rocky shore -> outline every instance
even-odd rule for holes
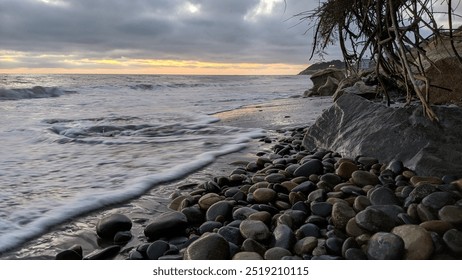
[[[255,160],[240,161],[239,166],[229,174],[215,174],[191,190],[189,186],[178,187],[168,206],[169,210],[146,223],[142,237],[138,237],[137,245],[125,246],[130,240],[133,245],[132,222],[126,215],[114,213],[101,218],[96,225],[96,232],[105,248],[83,255],[81,246],[77,244],[56,254],[56,259],[109,259],[113,258],[165,260],[221,259],[248,260],[268,259],[324,260],[449,259],[462,259],[462,179],[452,176],[435,177],[427,176],[423,177],[406,167],[398,160],[382,163],[374,157],[360,156],[345,159],[337,152],[321,149],[306,150],[302,144],[307,128],[295,128],[280,134],[276,139],[263,138],[262,142],[271,143],[272,149],[255,153]]]

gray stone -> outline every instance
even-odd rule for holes
[[[316,202],[312,202],[310,206],[311,211],[314,215],[318,215],[323,217],[327,217],[331,215],[333,205],[329,203],[325,202],[318,202],[314,201]]]
[[[188,246],[186,250],[184,255],[184,259],[189,260],[225,260],[230,259],[230,249],[229,244],[223,237],[218,234],[214,233],[207,233],[196,240]]]
[[[70,248],[66,250],[59,252],[55,257],[56,260],[82,260],[83,258],[83,254],[82,247],[79,245],[75,245]]]
[[[120,214],[114,214],[104,217],[97,222],[96,229],[97,235],[103,239],[113,240],[117,232],[122,231],[130,231],[132,224],[131,220],[127,216]]]
[[[121,247],[117,245],[113,245],[102,249],[98,249],[92,252],[86,256],[85,255],[84,260],[108,260],[112,259],[118,255],[120,251]]]
[[[405,245],[403,240],[397,235],[391,233],[383,232],[378,232],[373,235],[369,241],[367,248],[367,255],[369,259],[376,260],[396,260],[401,259],[404,252]]]
[[[263,257],[266,250],[266,248],[260,243],[259,242],[252,239],[245,239],[242,245],[242,250],[244,251],[251,252],[255,252],[259,254],[259,255]]]
[[[306,237],[320,237],[321,235],[320,228],[316,225],[311,223],[307,223],[302,226],[296,231],[296,236],[298,240],[302,239]]]
[[[342,247],[344,240],[334,237],[332,237],[327,239],[325,244],[328,254],[333,255],[341,256],[342,251]]]
[[[405,201],[405,207],[407,207],[412,203],[417,203],[421,202],[421,200],[432,193],[436,191],[436,187],[430,184],[421,184],[423,185],[416,186],[411,192]]]
[[[446,205],[453,204],[455,201],[452,197],[450,193],[446,192],[434,192],[425,197],[422,201],[422,204],[433,209],[440,209]]]
[[[288,256],[292,256],[292,253],[288,250],[284,248],[276,247],[274,247],[267,250],[264,255],[264,259],[267,260],[280,260],[284,257]]]
[[[133,237],[131,232],[129,231],[120,231],[115,234],[113,241],[116,244],[121,244],[129,242],[132,238]]]
[[[462,257],[462,232],[456,229],[453,229],[449,230],[444,234],[443,239],[446,245],[456,256],[461,257]]]
[[[183,234],[188,224],[187,218],[184,214],[174,211],[176,212],[167,212],[160,215],[152,221],[149,225],[144,228],[144,233],[147,238],[151,240],[155,240],[161,237],[169,237]]]
[[[359,163],[366,167],[370,167],[369,168],[375,164],[379,163],[378,159],[374,157],[366,157],[362,156],[357,159],[357,160]]]
[[[291,250],[296,241],[295,235],[291,228],[289,226],[282,224],[278,224],[273,231],[274,243],[274,247],[279,247],[284,248],[288,250]]]
[[[290,191],[295,192],[300,192],[306,195],[310,194],[312,191],[316,190],[316,186],[313,182],[309,181],[306,181],[301,183]]]
[[[263,222],[256,220],[245,220],[243,221],[242,221],[239,228],[241,233],[244,238],[249,238],[253,239],[257,241],[265,242],[266,241],[271,237],[271,233],[268,228]]]
[[[331,173],[326,173],[320,177],[320,180],[324,182],[330,186],[333,187],[342,182],[342,178],[339,176],[335,174]]]
[[[151,245],[150,244],[146,251],[146,256],[147,254],[148,259],[153,260],[157,260],[160,258],[159,257],[163,256],[166,251],[169,250],[170,246],[167,242],[160,240],[156,240],[158,241],[154,241]]]
[[[232,215],[234,220],[243,220],[247,219],[250,215],[258,212],[258,210],[253,209],[249,207],[242,207],[235,210],[234,211]]]
[[[383,231],[389,231],[396,226],[395,220],[387,215],[387,214],[380,210],[369,207],[368,206],[365,210],[361,211],[355,216],[355,220],[358,226],[372,233]]]
[[[318,189],[313,191],[308,195],[308,201],[311,202],[320,202],[325,200],[326,195],[326,191],[322,189]]]
[[[206,214],[206,220],[209,221],[213,221],[218,219],[216,218],[222,217],[226,220],[231,217],[232,213],[233,207],[232,203],[228,201],[219,201],[214,204],[207,209]]]
[[[285,181],[286,181],[286,176],[285,176],[282,174],[277,173],[273,173],[265,177],[265,181],[269,182],[270,183],[281,183]]]
[[[194,206],[182,208],[181,213],[182,213],[187,217],[188,223],[195,225],[197,225],[203,223],[205,219],[205,214],[204,216],[203,212],[198,205],[194,205]]]
[[[381,211],[391,219],[396,223],[394,224],[400,224],[401,220],[398,216],[402,213],[405,213],[405,210],[401,207],[397,205],[372,205],[366,208],[375,209]]]
[[[350,248],[346,250],[345,255],[345,259],[350,260],[367,260],[367,256],[366,255],[361,249],[355,248]]]
[[[313,174],[315,174],[319,175],[324,173],[324,167],[321,161],[316,159],[311,159],[303,164],[295,170],[294,175],[296,177],[303,176],[308,177]]]
[[[212,232],[214,229],[222,227],[223,224],[221,222],[213,221],[205,221],[199,228],[199,232],[201,235],[207,232]]]
[[[344,156],[353,158],[359,155],[366,155],[377,158],[381,162],[390,162],[394,160],[400,160],[410,169],[423,176],[428,175],[441,177],[447,174],[461,175],[462,165],[462,140],[462,109],[458,107],[438,106],[433,107],[440,121],[437,125],[424,116],[420,105],[403,106],[396,108],[389,107],[369,101],[361,97],[351,94],[345,94],[337,100],[335,104],[318,117],[315,123],[307,129],[303,142],[304,147],[309,151],[319,148],[336,151]]]
[[[221,227],[218,231],[218,234],[224,237],[228,242],[238,245],[242,244],[244,238],[241,236],[239,228],[228,226],[223,226],[225,227]]]
[[[391,170],[395,175],[397,175],[401,174],[404,170],[404,165],[402,161],[398,160],[393,160],[388,164],[387,169]]]
[[[394,191],[386,187],[380,187],[371,191],[371,193],[369,199],[372,205],[397,205],[401,204],[394,192]]]

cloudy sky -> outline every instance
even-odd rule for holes
[[[314,0],[94,0],[0,0],[0,72],[5,72],[108,73],[179,73],[202,74],[294,74],[308,66],[311,47],[311,33],[306,33],[308,23],[298,24],[300,19],[294,19],[293,15],[316,7],[318,2]]]

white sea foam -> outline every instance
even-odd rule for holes
[[[160,184],[180,179],[214,162],[217,157],[236,152],[245,148],[251,139],[260,137],[264,135],[263,131],[258,129],[251,132],[245,133],[234,139],[219,149],[201,154],[191,161],[176,166],[160,173],[143,177],[137,179],[138,182],[115,191],[89,192],[63,204],[58,206],[42,215],[42,213],[28,213],[30,216],[36,214],[37,218],[28,223],[24,227],[20,227],[14,224],[3,225],[8,228],[8,232],[0,236],[0,253],[13,248],[34,237],[41,234],[54,225],[64,222],[69,219],[106,206],[123,202],[140,196],[156,186]]]

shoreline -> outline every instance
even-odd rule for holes
[[[124,203],[110,206],[86,214],[54,227],[47,232],[25,243],[17,248],[6,252],[0,255],[0,259],[54,259],[57,253],[70,247],[75,244],[81,244],[85,253],[89,253],[100,248],[106,244],[100,244],[95,231],[96,224],[101,217],[116,213],[126,214],[134,221],[132,231],[133,237],[123,248],[134,246],[144,237],[143,228],[149,220],[169,210],[170,196],[176,191],[193,187],[220,174],[228,174],[240,163],[245,160],[249,161],[255,159],[255,151],[269,149],[270,144],[255,139],[247,144],[247,148],[238,152],[221,156],[213,163],[177,181],[157,186],[142,196]],[[260,128],[266,130],[266,137],[276,139],[281,129],[288,129],[299,126],[306,126],[314,122],[317,117],[323,110],[332,104],[331,98],[285,98],[259,104],[251,105],[228,111],[217,113],[211,116],[221,119],[214,125],[227,126],[233,126],[245,128]],[[306,114],[307,107],[311,109],[311,113]],[[115,259],[124,257],[123,253]],[[312,117],[308,120],[304,119],[308,116]]]
[[[90,259],[213,260],[280,260],[368,260],[402,259],[407,260],[454,260],[462,258],[462,180],[456,178],[422,177],[398,161],[386,162],[364,155],[346,159],[336,152],[319,149],[307,151],[301,144],[311,122],[299,122],[305,115],[307,104],[319,102],[327,106],[331,104],[330,99],[309,99],[288,99],[254,105],[216,114],[220,120],[217,125],[267,129],[267,136],[250,142],[244,150],[219,157],[215,162],[178,181],[160,185],[138,199],[95,212],[58,227],[48,234],[26,244],[20,249],[5,255],[8,259],[75,259]],[[115,242],[117,233],[128,233],[128,239],[120,243]],[[102,238],[102,232],[110,229],[114,234]],[[315,109],[323,111],[319,105]]]

